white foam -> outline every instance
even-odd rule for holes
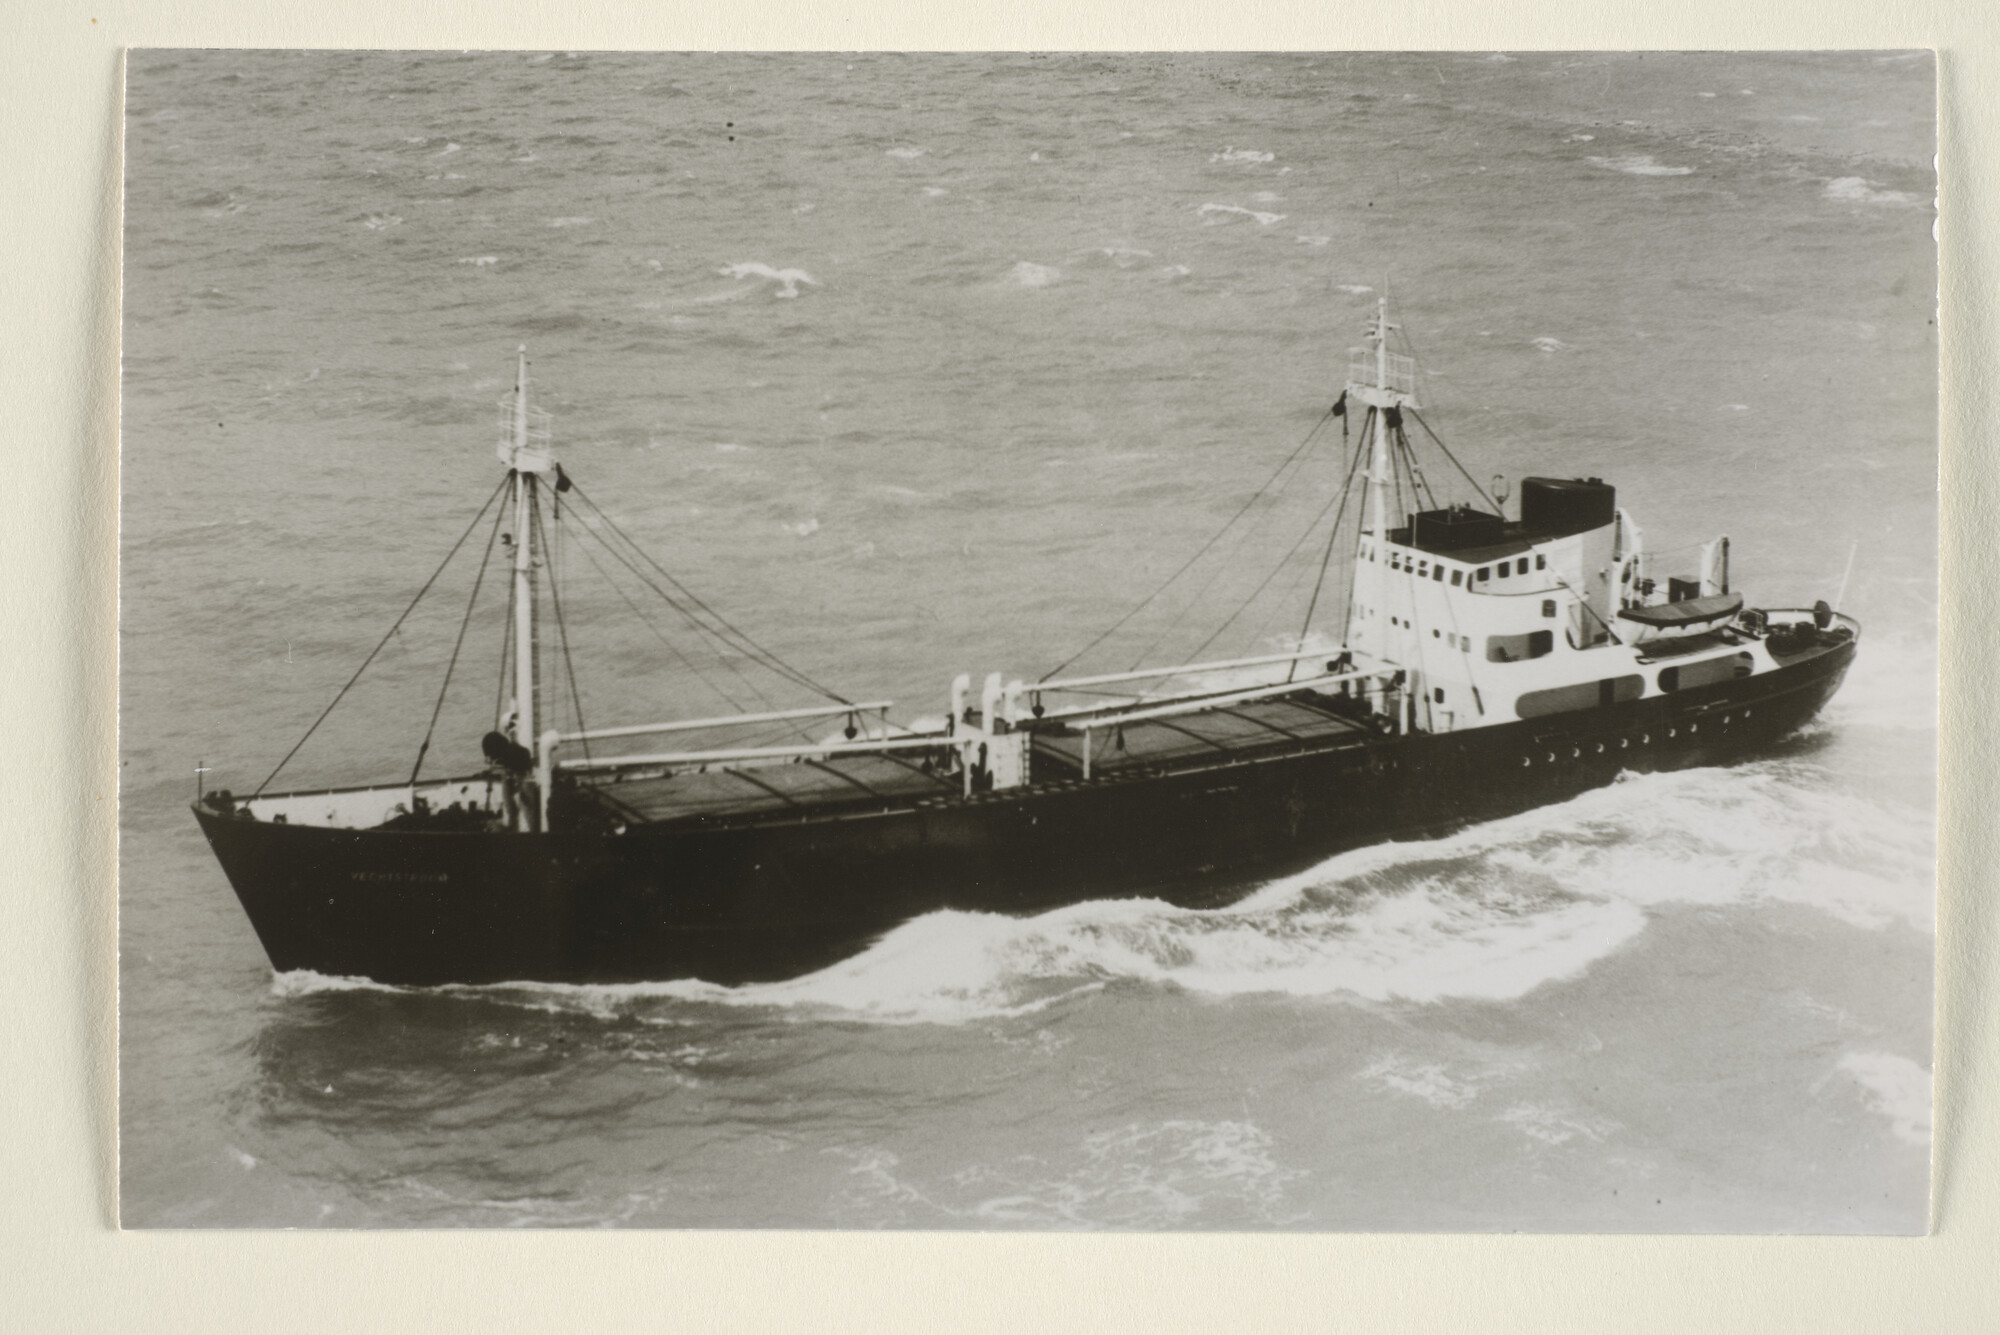
[[[926,197],[937,198],[943,197],[949,195],[950,191],[946,188],[934,186],[924,186],[922,192]]]
[[[1824,198],[1841,202],[1883,205],[1915,205],[1922,202],[1918,196],[1910,193],[1883,188],[1861,177],[1843,177],[1829,180],[1823,190]]]
[[[1349,295],[1365,295],[1375,291],[1371,286],[1355,284],[1336,284],[1336,290]]]
[[[371,230],[385,230],[400,225],[404,220],[401,216],[385,214],[370,214],[363,222],[364,226]]]
[[[1579,1138],[1595,1143],[1603,1141],[1619,1129],[1618,1123],[1582,1110],[1560,1105],[1525,1102],[1509,1108],[1498,1119],[1534,1141],[1553,1147],[1559,1147]]]
[[[1250,149],[1237,149],[1231,146],[1221,152],[1211,155],[1209,162],[1214,163],[1227,162],[1231,163],[1258,164],[1268,163],[1274,160],[1276,154],[1269,152],[1262,152]]]
[[[1932,1074],[1914,1061],[1897,1055],[1878,1052],[1852,1052],[1840,1058],[1839,1069],[1858,1083],[1874,1109],[1887,1119],[1894,1137],[1914,1146],[1928,1146],[1932,1139]]]
[[[1061,275],[1059,269],[1026,261],[1016,262],[1009,274],[1009,279],[1017,285],[1026,288],[1040,288],[1049,286],[1060,280]]]
[[[1553,353],[1564,349],[1569,346],[1556,338],[1543,336],[1531,340],[1533,346],[1543,353]]]
[[[1299,235],[1294,238],[1299,243],[1320,247],[1327,245],[1332,237],[1321,235]]]
[[[1287,215],[1257,211],[1235,205],[1214,203],[1203,203],[1197,211],[1211,224],[1227,221],[1231,215],[1251,218],[1261,225],[1267,226],[1283,219]]]
[[[1050,1166],[1039,1156],[997,1165],[979,1165],[957,1174],[957,1183],[988,1193],[967,1211],[946,1211],[985,1222],[1060,1227],[1164,1228],[1183,1225],[1220,1200],[1232,1201],[1266,1223],[1286,1222],[1277,1215],[1287,1183],[1302,1175],[1302,1170],[1283,1168],[1273,1154],[1271,1137],[1248,1120],[1177,1119],[1132,1123],[1091,1134],[1066,1162]]]
[[[805,271],[797,268],[778,269],[761,262],[742,262],[722,268],[719,273],[737,279],[756,278],[779,284],[779,289],[774,295],[779,298],[795,298],[800,295],[799,285],[818,286],[818,281]]]
[[[275,997],[292,998],[327,993],[362,991],[399,992],[401,988],[360,977],[322,974],[309,969],[273,973],[271,992]]]
[[[780,525],[785,531],[799,537],[809,537],[820,529],[820,523],[816,516],[812,516],[803,521],[787,523]]]
[[[594,223],[595,219],[589,216],[560,216],[548,220],[548,225],[555,228],[567,228],[588,225]]]
[[[455,263],[479,267],[485,267],[494,265],[498,263],[498,257],[489,255],[476,257],[466,257],[458,259]]]
[[[1650,177],[1679,176],[1692,174],[1695,168],[1660,164],[1649,155],[1628,155],[1614,158],[1591,157],[1586,160],[1594,165],[1632,175]]]
[[[906,160],[913,160],[924,155],[925,149],[909,146],[899,146],[885,150],[885,156]]]
[[[1476,1098],[1479,1091],[1475,1081],[1453,1077],[1441,1063],[1419,1061],[1404,1054],[1389,1054],[1378,1058],[1356,1073],[1356,1077],[1379,1088],[1413,1096],[1435,1108],[1453,1110],[1464,1107]]]

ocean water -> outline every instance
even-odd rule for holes
[[[1926,54],[924,57],[144,52],[129,61],[123,374],[121,1214],[127,1225],[1922,1231],[1927,1220],[1933,934],[1937,447],[1932,63]],[[1842,598],[1867,631],[1848,684],[1820,719],[1768,755],[1734,766],[1644,777],[1441,840],[1361,849],[1202,913],[1137,896],[1021,919],[938,912],[820,975],[772,985],[400,989],[273,973],[186,808],[196,784],[254,788],[337,691],[500,480],[493,419],[523,342],[566,470],[676,576],[811,676],[914,717],[938,714],[956,672],[1039,676],[1163,581],[1320,425],[1264,508],[1080,668],[1273,649],[1338,622],[1302,623],[1319,551],[1301,539],[1343,470],[1327,407],[1382,292],[1422,360],[1424,416],[1474,476],[1604,475],[1661,552],[1729,534],[1735,582],[1764,606]],[[724,658],[593,568],[603,556],[580,521],[558,559],[577,680],[554,710],[600,725],[802,698]],[[473,579],[464,557],[284,774],[295,785],[397,778],[415,758]],[[425,772],[471,770],[493,707],[499,611],[480,603]]]

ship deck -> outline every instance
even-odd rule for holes
[[[610,771],[582,782],[580,790],[624,822],[654,824],[691,819],[733,819],[878,810],[963,794],[962,777],[929,769],[912,755],[881,754],[831,756],[764,765],[625,776]],[[1108,778],[1142,769],[1183,767],[1222,758],[1246,758],[1260,753],[1324,747],[1349,736],[1356,740],[1372,735],[1365,725],[1299,699],[1270,699],[1094,730],[1090,763],[1091,776]],[[1074,727],[1053,721],[1032,724],[1030,784],[1081,779],[1083,772],[1083,733]]]
[[[861,805],[904,805],[921,798],[947,796],[961,791],[957,778],[926,771],[920,762],[889,754],[839,756],[765,765],[623,778],[615,773],[593,778],[581,786],[591,796],[629,822],[654,823],[693,817],[727,817]]]
[[[1093,776],[1243,755],[1274,749],[1293,750],[1306,743],[1316,748],[1350,733],[1357,738],[1371,734],[1367,726],[1297,699],[1269,699],[1114,727],[1099,727],[1091,741],[1090,768]],[[1036,777],[1079,778],[1083,771],[1083,737],[1080,731],[1056,725],[1035,730],[1031,773]]]

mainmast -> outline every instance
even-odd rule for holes
[[[1357,553],[1356,590],[1346,637],[1347,646],[1383,660],[1393,659],[1384,611],[1389,569],[1384,543],[1390,530],[1389,492],[1393,484],[1391,447],[1393,434],[1400,426],[1402,409],[1417,407],[1413,359],[1389,351],[1389,333],[1401,327],[1387,320],[1386,297],[1380,297],[1374,325],[1367,335],[1367,346],[1351,349],[1346,399],[1367,406],[1361,437],[1371,450],[1367,479],[1368,522],[1358,540],[1364,551]]]
[[[537,476],[553,474],[557,465],[551,453],[547,414],[529,408],[526,348],[523,344],[518,351],[517,380],[498,453],[509,468],[513,481],[514,521],[514,706],[513,741],[531,751],[536,747],[535,602]],[[539,822],[540,802],[526,801],[520,804],[520,829],[533,829]]]

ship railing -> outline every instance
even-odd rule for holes
[[[1064,713],[1058,716],[1066,726],[1081,730],[1097,729],[1150,719],[1189,714],[1349,682],[1392,678],[1401,669],[1383,667],[1312,675],[1287,682],[1157,700],[1142,700],[1121,704],[1108,704]]]
[[[1416,391],[1416,371],[1414,359],[1408,355],[1391,352],[1386,355],[1387,382],[1378,386],[1378,353],[1375,348],[1353,347],[1349,351],[1348,382],[1353,385],[1384,388],[1400,394],[1414,396]]]
[[[891,727],[886,716],[894,701],[872,701],[757,713],[751,713],[578,731],[554,733],[553,741],[563,744],[770,723],[847,716],[850,726],[860,729],[867,727],[879,739],[887,739]]]
[[[547,410],[531,407],[527,409],[526,442],[529,447],[547,450],[552,446],[552,416]],[[514,440],[516,404],[515,396],[511,393],[496,401],[498,421],[499,439],[510,447]]]
[[[1353,651],[1323,647],[1286,653],[1185,664],[1038,682],[1024,688],[1032,704],[1040,706],[1043,693],[1076,693],[1107,685],[1195,676],[1261,667],[1274,667],[1314,659],[1326,660],[1330,665],[1346,653],[1352,659]],[[1036,717],[1066,718],[1101,710],[1149,703],[1145,696],[1112,704],[1103,702],[1044,711]],[[1285,689],[1298,689],[1300,682],[1260,683],[1256,685],[1278,685]]]
[[[942,731],[868,740],[711,749],[554,760],[554,767],[568,771],[585,771],[627,768],[669,768],[730,763],[736,761],[802,759],[905,750],[939,749],[958,745],[962,740]]]

